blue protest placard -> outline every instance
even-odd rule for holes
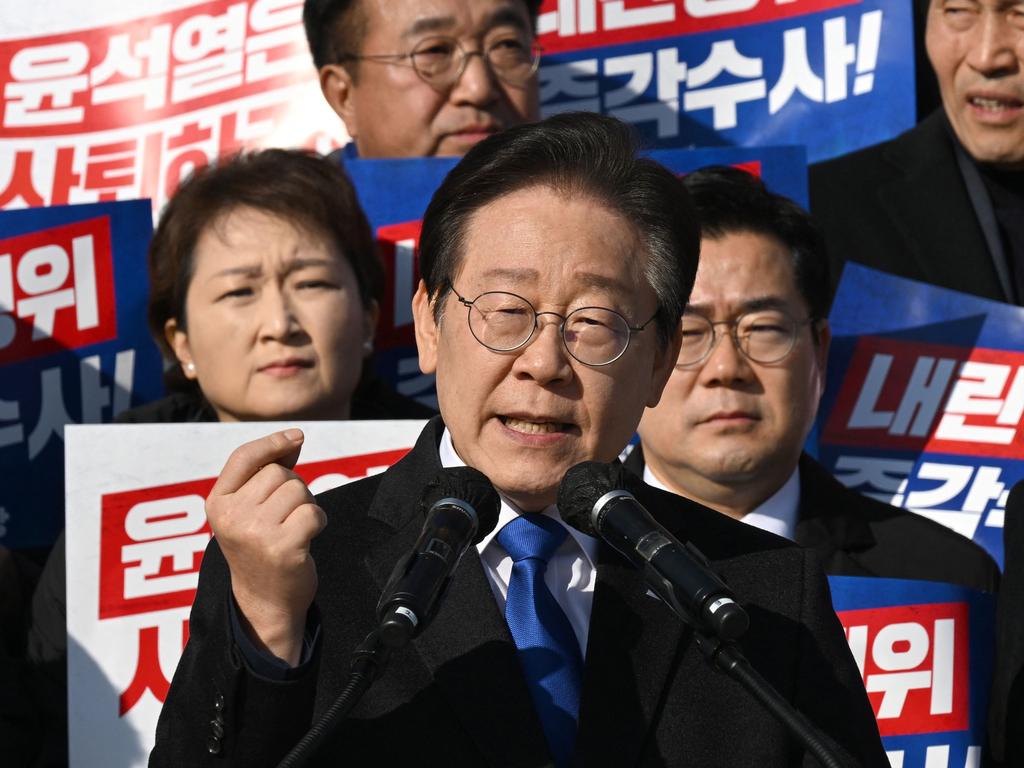
[[[131,405],[157,398],[162,392],[160,356],[149,335],[146,323],[147,276],[145,255],[152,230],[152,215],[149,200],[0,211],[0,464],[3,468],[3,482],[0,486],[0,540],[8,547],[49,546],[63,525],[63,429],[66,424],[106,422]]]
[[[1001,564],[1003,519],[1009,489],[1024,476],[1024,309],[881,273],[855,264],[846,265],[830,318],[833,335],[826,389],[817,420],[819,459],[848,487],[939,521],[985,547]]]
[[[890,761],[901,768],[923,768],[979,765],[985,734],[994,647],[995,596],[957,585],[907,580],[829,576],[833,603],[864,681]]]
[[[378,372],[402,394],[436,407],[433,377],[420,374],[416,352],[410,301],[419,279],[418,246],[422,216],[433,193],[457,161],[449,158],[345,160],[345,168],[354,184],[377,239],[386,274],[385,289],[376,339],[375,353]],[[770,188],[807,206],[806,154],[802,147],[739,148],[725,147],[693,150],[653,150],[649,155],[676,173],[684,174],[708,165],[734,165],[760,176]]]
[[[658,146],[735,146],[803,144],[812,163],[885,140],[913,126],[915,117],[912,10],[912,3],[877,0],[799,0],[785,3],[762,0],[639,0],[635,3],[611,0],[548,0],[538,23],[545,52],[540,69],[542,111],[547,114],[572,110],[600,111],[634,124]]]

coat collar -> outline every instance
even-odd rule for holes
[[[818,463],[804,452],[799,460],[800,480],[800,497],[796,530],[796,540],[799,545],[815,549],[822,557],[822,562],[827,563],[835,554],[867,549],[875,545],[875,538],[867,522],[859,515],[850,513],[847,507],[847,499],[850,492]],[[642,477],[645,464],[641,445],[637,445],[625,461],[625,466],[636,475]]]
[[[801,495],[796,541],[802,546],[816,549],[825,568],[834,556],[869,549],[877,543],[867,521],[853,510],[847,509],[847,501],[851,492],[837,480],[819,463],[805,453],[799,458]]]
[[[637,764],[650,729],[657,720],[657,707],[688,642],[689,632],[661,601],[651,596],[636,569],[603,543],[598,554],[598,570],[585,663],[581,709],[579,764]],[[411,644],[423,665],[427,668],[458,722],[476,745],[488,765],[545,765],[550,763],[545,738],[531,701],[505,619],[499,612],[478,554],[470,549],[458,567],[447,594],[430,626]],[[413,546],[422,526],[422,511],[408,500],[441,466],[437,448],[445,425],[438,416],[428,423],[412,451],[385,473],[368,514],[395,529],[395,534],[366,553],[365,563],[382,589],[396,563]],[[644,489],[632,489],[643,501]]]
[[[889,215],[891,222],[901,233],[905,247],[929,282],[941,285],[961,286],[960,290],[985,295],[1003,295],[1003,290],[980,225],[974,212],[956,157],[953,142],[944,112],[940,108],[910,131],[883,145],[882,159],[896,171],[890,180],[880,185],[875,193]]]

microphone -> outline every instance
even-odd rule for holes
[[[420,633],[432,618],[462,556],[471,544],[476,544],[494,528],[498,520],[500,501],[497,493],[486,476],[471,467],[444,468],[425,488],[420,503],[426,517],[421,533],[410,553],[397,563],[383,591],[377,607],[378,630],[382,643],[389,648],[401,648]]]
[[[642,571],[651,589],[686,622],[699,632],[715,636],[724,641],[735,640],[746,631],[750,623],[745,610],[735,602],[733,593],[713,571],[704,555],[691,543],[682,543],[660,525],[625,487],[625,472],[620,464],[609,465],[597,462],[585,462],[570,468],[561,482],[558,494],[558,510],[565,523],[588,535],[601,538]]]

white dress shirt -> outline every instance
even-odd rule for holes
[[[545,572],[545,583],[565,613],[580,645],[581,655],[585,658],[593,596],[597,573],[596,564],[598,541],[564,524],[554,504],[541,512],[567,528],[569,534],[549,562]],[[501,504],[498,522],[494,529],[476,545],[500,612],[504,614],[507,591],[513,564],[512,559],[496,539],[499,530],[522,512],[499,492]],[[447,427],[440,442],[439,453],[442,467],[466,466],[455,450]]]
[[[798,467],[786,482],[778,491],[740,520],[745,523],[794,541],[800,499],[799,470]],[[649,466],[644,465],[644,481],[651,486],[675,493],[673,489],[669,488],[656,477]]]

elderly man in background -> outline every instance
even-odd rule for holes
[[[702,229],[701,260],[690,302],[682,320],[683,340],[677,364],[658,405],[646,411],[639,428],[641,444],[625,462],[650,483],[685,496],[726,514],[814,549],[828,574],[937,580],[993,591],[999,579],[996,564],[981,547],[937,523],[846,489],[802,449],[815,417],[823,387],[830,336],[828,266],[819,234],[809,215],[788,199],[769,192],[760,180],[738,169],[714,167],[688,175],[684,181],[694,201]]]
[[[488,135],[539,117],[536,71],[540,52],[534,40],[534,28],[541,0],[305,0],[304,26],[324,97],[343,122],[353,141],[345,155],[369,157],[459,156]]]
[[[895,274],[987,298],[1017,304],[1024,302],[1024,21],[1024,3],[1019,0],[921,0],[928,3],[925,39],[927,52],[938,81],[943,106],[911,130],[890,141],[810,168],[811,210],[824,229],[836,282],[843,262],[854,261]]]

